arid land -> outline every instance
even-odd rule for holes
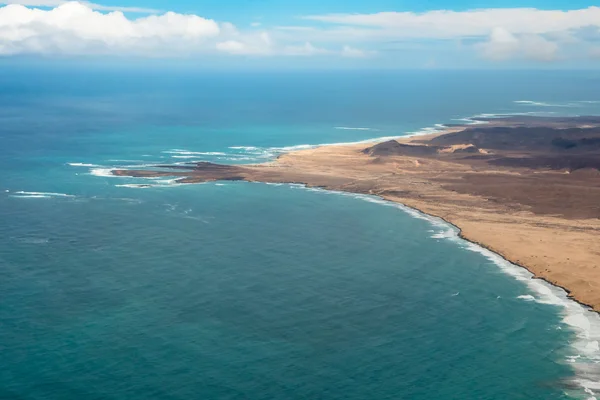
[[[600,312],[600,117],[554,118],[513,117],[484,121],[483,125],[455,126],[440,134],[401,139],[374,144],[333,145],[283,154],[275,161],[267,164],[237,166],[200,163],[185,165],[164,165],[148,170],[113,170],[114,175],[140,177],[175,176],[184,184],[218,180],[239,180],[281,183],[302,183],[312,187],[374,195],[415,208],[425,213],[442,218],[460,228],[462,237],[479,244],[528,269],[537,277],[564,288],[578,301]]]

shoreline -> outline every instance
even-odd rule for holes
[[[382,201],[396,204],[421,214],[428,219],[438,219],[457,231],[458,238],[481,248],[498,256],[507,262],[530,273],[533,279],[539,280],[557,289],[564,291],[568,300],[575,302],[586,310],[600,317],[600,310],[596,310],[593,306],[578,299],[572,295],[572,291],[567,288],[544,277],[538,275],[532,270],[527,267],[527,266],[513,260],[502,252],[495,249],[464,234],[464,230],[458,225],[446,219],[442,216],[433,214],[423,210],[415,206],[398,201],[390,197],[381,196],[381,195],[334,189],[330,189],[324,186],[313,186],[304,182],[298,181],[294,182],[276,183],[286,185],[299,185],[307,189],[321,190],[342,195],[349,195],[368,196],[377,198]],[[250,183],[275,184],[270,182],[254,181],[246,181]]]
[[[160,170],[113,170],[111,175],[137,178],[172,177],[177,183],[188,184],[216,181],[243,181],[273,184],[298,184],[308,189],[323,190],[342,194],[373,197],[431,221],[439,221],[452,230],[454,236],[469,250],[479,252],[504,272],[523,282],[534,296],[527,300],[558,306],[564,322],[574,332],[575,342],[569,344],[576,350],[571,360],[578,384],[587,390],[600,391],[600,270],[600,252],[593,251],[599,245],[600,229],[600,169],[596,170],[599,152],[585,148],[581,154],[559,147],[567,139],[549,140],[570,131],[576,137],[584,135],[583,144],[600,142],[600,119],[585,117],[548,119],[532,118],[497,119],[466,125],[453,125],[425,134],[348,143],[313,146],[290,146],[273,160],[258,164],[215,164],[207,162],[154,166]],[[530,147],[523,147],[519,138],[532,135]],[[513,135],[511,140],[496,140],[497,135]],[[511,148],[513,141],[522,147]]]
[[[431,155],[433,145],[466,132],[510,128],[544,128],[549,124],[556,132],[575,125],[580,130],[582,123],[589,124],[590,117],[546,119],[538,118],[488,119],[473,124],[448,126],[427,134],[406,136],[391,140],[387,137],[353,143],[312,146],[290,146],[273,160],[258,164],[225,165],[204,162],[185,166],[157,165],[162,171],[142,170],[113,170],[111,175],[143,178],[154,177],[174,177],[178,183],[196,183],[220,180],[241,180],[274,183],[299,183],[307,186],[350,193],[377,195],[383,199],[412,208],[445,221],[458,229],[462,238],[491,251],[532,273],[535,277],[565,290],[570,298],[600,313],[600,295],[585,287],[590,276],[595,276],[593,281],[600,289],[600,272],[593,271],[594,263],[600,266],[600,253],[593,254],[594,234],[600,234],[600,216],[595,195],[600,195],[600,172],[569,173],[564,168],[557,170],[515,165],[489,164],[490,151],[473,149],[474,145],[453,145]],[[572,248],[564,248],[564,253],[573,254],[570,258],[555,250],[564,244],[556,239],[556,235],[571,235],[566,239]],[[518,240],[499,240],[519,235],[532,246],[526,247]],[[502,161],[519,162],[522,158],[491,157]],[[574,200],[568,203],[561,196],[573,194]],[[590,185],[596,191],[588,193]]]
[[[536,303],[549,305],[559,308],[562,318],[561,322],[570,327],[577,340],[568,344],[581,354],[567,357],[567,362],[572,365],[576,378],[572,381],[583,388],[584,392],[593,396],[600,390],[600,354],[597,347],[597,342],[600,338],[600,311],[572,296],[568,289],[538,275],[525,266],[513,261],[505,255],[478,241],[465,236],[462,228],[450,221],[440,216],[428,213],[418,208],[379,195],[336,190],[313,186],[301,182],[283,183],[285,185],[299,185],[308,190],[318,190],[345,196],[352,196],[358,199],[373,198],[377,199],[376,203],[390,203],[413,218],[422,219],[437,226],[436,220],[447,226],[453,231],[454,235],[443,239],[451,240],[456,239],[468,245],[462,247],[460,242],[455,243],[460,247],[479,253],[497,267],[502,273],[522,282],[529,291],[537,295],[530,300]],[[497,261],[489,257],[485,252],[497,257],[509,266],[528,275],[514,274],[509,271]],[[541,299],[545,296],[549,297],[548,293],[543,293],[532,286],[541,285],[550,289],[552,295],[556,297],[555,301]],[[582,314],[587,321],[589,326],[583,326],[579,319],[569,320]],[[569,308],[569,302],[580,308],[580,314]],[[249,181],[250,183],[273,184],[267,182]],[[596,343],[596,346],[589,347],[589,343]],[[560,301],[563,295],[566,304]],[[580,358],[582,362],[572,361]],[[585,344],[577,343],[582,340]],[[469,245],[475,247],[469,249]]]
[[[532,279],[540,280],[553,287],[564,291],[568,299],[578,304],[588,311],[600,317],[600,310],[596,310],[593,305],[583,302],[572,295],[572,291],[556,282],[554,282],[544,277],[538,275],[526,266],[510,259],[509,257],[501,252],[490,247],[484,243],[478,241],[465,235],[463,229],[459,226],[447,220],[440,216],[429,214],[417,208],[414,208],[402,203],[398,203],[390,199],[382,198],[387,201],[391,201],[406,207],[412,208],[417,211],[426,215],[443,220],[444,222],[453,227],[458,231],[458,237],[463,240],[497,255],[507,262],[515,266],[523,269],[532,275]]]

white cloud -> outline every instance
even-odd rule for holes
[[[389,43],[402,43],[403,48],[408,49],[411,44],[439,51],[451,49],[452,42],[461,42],[460,51],[480,52],[486,58],[493,61],[518,59],[545,62],[571,58],[584,59],[590,57],[593,39],[600,31],[600,7],[592,7],[569,11],[555,10],[542,10],[531,8],[481,9],[462,11],[436,10],[422,13],[402,12],[386,12],[370,14],[339,14],[308,16],[302,18],[323,23],[309,27],[279,27],[278,31],[284,40],[292,36],[314,41],[318,38],[329,42],[361,44],[361,47],[390,49]]]
[[[81,3],[94,10],[103,11],[116,11],[140,13],[158,13],[159,10],[149,8],[135,7],[106,6],[85,1],[81,1]],[[69,2],[66,0],[12,0],[8,1],[0,1],[0,5],[16,4],[31,7],[56,7]]]
[[[223,42],[217,43],[216,48],[220,51],[232,54],[247,54],[248,50],[245,44],[238,41],[232,40]]]
[[[124,13],[155,12],[151,9],[104,6],[89,2],[66,2],[62,0],[13,0],[0,3],[19,3],[0,7],[0,55],[26,54],[121,55],[163,57],[214,54],[305,57],[317,56],[365,58],[378,54],[385,57],[401,49],[406,52],[421,52],[421,60],[437,56],[437,52],[480,53],[489,60],[525,60],[548,61],[577,57],[590,59],[597,56],[595,40],[600,36],[600,7],[593,7],[569,11],[540,10],[528,8],[472,10],[459,12],[441,10],[422,13],[398,12],[310,16],[303,18],[313,21],[309,26],[289,26],[267,27],[256,21],[247,23],[245,30],[240,31],[231,23],[221,22],[195,15],[170,12],[136,17]]]
[[[494,60],[507,60],[516,58],[521,59],[530,59],[538,61],[551,61],[555,59],[558,49],[558,45],[554,42],[552,42],[539,35],[527,34],[517,36],[502,28],[495,28],[492,32],[488,41],[480,45],[483,55],[488,58]]]
[[[220,52],[236,55],[272,55],[276,50],[274,44],[268,32],[264,31],[250,34],[246,34],[239,32],[235,26],[229,23],[221,24],[222,28],[221,38],[227,38],[227,40],[221,41],[216,44],[216,49]]]
[[[122,11],[102,12],[93,10],[93,6],[87,3],[67,2],[49,10],[31,8],[16,4],[0,7],[0,55],[27,54],[65,54],[74,55],[99,54],[103,55],[114,54],[153,56],[178,56],[211,53],[222,53],[236,55],[271,56],[313,56],[334,53],[307,42],[300,44],[295,40],[279,44],[274,41],[268,31],[253,29],[247,32],[240,32],[233,24],[225,22],[221,23],[195,15],[187,15],[171,12],[134,19],[128,18]]]
[[[0,54],[42,53],[77,54],[108,54],[121,53],[145,54],[191,52],[200,47],[208,39],[218,36],[221,30],[219,24],[212,20],[193,15],[186,15],[169,12],[163,15],[156,15],[130,20],[120,11],[105,13],[92,10],[89,6],[75,2],[69,2],[50,10],[31,9],[20,5],[10,5],[0,8]]]
[[[356,58],[363,58],[368,56],[370,54],[363,50],[351,47],[352,46],[345,45],[342,49],[341,53],[343,57]]]
[[[462,37],[488,35],[495,27],[501,27],[514,34],[539,34],[576,29],[592,26],[600,26],[600,7],[593,6],[583,9],[566,11],[558,10],[542,10],[527,8],[486,9],[463,11],[455,11],[439,10],[422,13],[402,12],[386,12],[371,14],[342,14],[307,16],[305,19],[350,27],[358,27],[369,28],[372,33],[384,33],[397,37],[443,39]],[[362,29],[365,33],[369,33],[366,29]]]
[[[310,56],[327,54],[331,53],[328,50],[321,48],[316,47],[309,42],[307,42],[302,45],[292,45],[284,47],[284,54],[292,56]]]

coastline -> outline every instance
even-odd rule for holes
[[[600,193],[600,173],[592,176],[564,171],[484,164],[472,155],[442,154],[411,153],[429,148],[420,145],[470,130],[470,125],[458,125],[424,135],[404,137],[397,140],[382,138],[379,143],[372,141],[355,143],[323,145],[316,147],[299,146],[298,150],[283,152],[273,161],[259,164],[227,165],[200,163],[187,166],[158,165],[159,170],[113,170],[112,175],[144,178],[153,177],[175,177],[178,183],[195,183],[219,180],[241,180],[272,183],[299,183],[307,186],[352,193],[375,195],[389,201],[404,205],[441,219],[457,227],[462,238],[479,245],[530,271],[535,276],[567,291],[571,299],[600,312],[600,285],[600,271],[594,271],[600,264],[600,252],[595,252],[596,235],[600,235],[600,220],[596,215],[595,196]],[[378,148],[393,142],[400,145],[406,154],[387,154],[398,149]],[[575,191],[585,194],[569,203],[560,197]],[[505,126],[507,119],[490,120],[484,127]],[[556,127],[575,123],[572,119],[551,121]],[[522,120],[508,121],[515,126],[522,126]],[[465,146],[451,146],[452,151],[461,151]],[[367,145],[374,145],[370,154],[365,154]],[[591,181],[596,192],[588,193]],[[533,121],[526,124],[539,124],[543,122]],[[528,192],[534,186],[536,192]],[[547,192],[550,186],[555,192]]]
[[[439,220],[452,229],[452,236],[464,242],[469,250],[481,253],[504,272],[523,282],[536,296],[525,296],[527,300],[561,307],[564,323],[571,327],[577,338],[572,344],[576,352],[568,362],[572,362],[577,375],[576,383],[589,391],[600,391],[600,372],[597,365],[600,361],[600,289],[600,270],[600,252],[596,251],[600,234],[600,216],[596,199],[600,193],[600,174],[589,168],[576,170],[529,167],[489,163],[513,153],[494,150],[494,158],[483,148],[473,151],[471,144],[452,144],[438,148],[437,143],[461,135],[470,130],[479,132],[481,125],[476,128],[469,125],[451,127],[431,133],[393,139],[387,137],[376,141],[290,148],[272,161],[258,164],[229,165],[200,162],[183,165],[160,165],[151,170],[112,170],[112,176],[144,178],[169,177],[182,185],[214,181],[243,181],[273,184],[299,184],[308,188],[362,196],[372,196],[423,216],[429,220]],[[552,120],[552,129],[562,132],[565,126],[574,125],[581,130],[581,120]],[[484,126],[488,129],[505,129],[506,120],[494,120]],[[510,122],[517,131],[530,123],[517,120]],[[534,129],[546,129],[545,125],[533,121]],[[564,194],[575,194],[572,199],[565,199]],[[570,154],[559,159],[570,161]]]
[[[436,227],[450,228],[451,233],[447,232],[433,238],[443,239],[455,241],[458,246],[474,252],[480,253],[504,273],[521,282],[536,296],[525,295],[520,297],[527,301],[554,306],[560,309],[562,317],[562,322],[570,327],[576,336],[576,340],[570,344],[578,354],[567,357],[567,361],[571,364],[576,373],[576,378],[572,381],[584,389],[585,393],[594,396],[600,389],[600,350],[598,346],[600,339],[600,312],[572,296],[568,289],[537,275],[525,266],[511,260],[505,255],[484,244],[466,236],[459,226],[438,215],[431,214],[420,209],[395,200],[377,195],[344,191],[312,186],[300,182],[284,183],[290,185],[299,185],[309,190],[322,191],[353,197],[385,205],[392,205],[415,218],[426,220]]]

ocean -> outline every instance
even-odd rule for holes
[[[459,239],[456,228],[413,210],[372,197],[285,185],[233,182],[179,185],[172,180],[110,177],[110,168],[198,161],[229,163],[263,163],[286,151],[323,144],[365,141],[436,131],[443,124],[470,122],[475,116],[526,115],[600,115],[599,71],[364,71],[244,72],[156,68],[142,71],[130,67],[0,66],[0,71],[0,399],[112,400],[159,399],[463,399],[592,399],[600,389],[598,378],[600,319],[556,289],[488,251]]]

